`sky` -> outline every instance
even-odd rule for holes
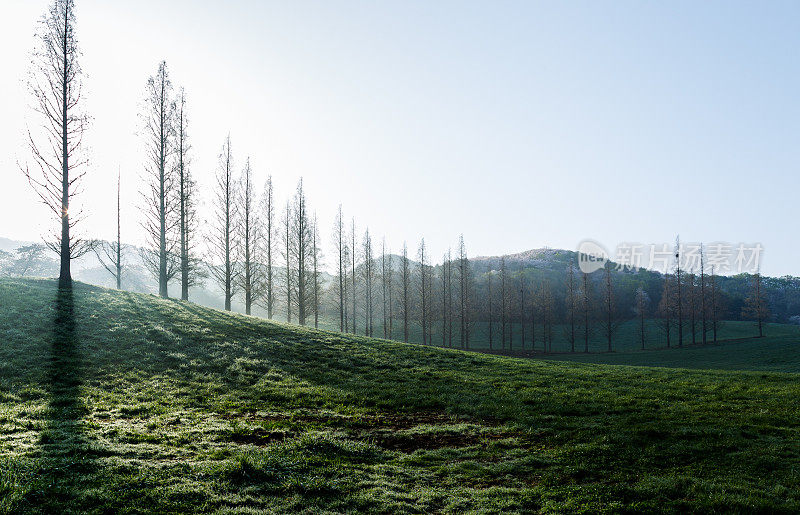
[[[575,249],[583,239],[594,239],[612,251],[620,242],[671,243],[678,234],[684,241],[761,243],[763,274],[800,276],[800,240],[794,234],[800,182],[800,59],[799,2],[483,1],[155,1],[119,2],[76,0],[77,35],[83,54],[86,111],[94,118],[87,139],[91,161],[81,198],[86,215],[81,231],[88,236],[111,239],[116,232],[114,187],[118,168],[123,176],[123,241],[144,244],[140,220],[144,149],[140,118],[147,79],[165,59],[174,84],[187,90],[193,170],[203,192],[202,216],[209,219],[211,191],[221,145],[229,132],[237,168],[250,156],[259,185],[272,173],[277,201],[285,202],[302,176],[310,205],[318,214],[326,254],[333,256],[332,227],[338,204],[357,224],[397,252],[406,240],[413,255],[423,236],[432,255],[441,256],[463,232],[470,255],[496,255],[543,247]],[[43,0],[3,0],[0,21],[0,174],[0,237],[36,241],[55,224],[46,207],[38,203],[16,164],[31,159],[24,145],[26,129],[37,125],[25,83],[37,23],[49,3]]]

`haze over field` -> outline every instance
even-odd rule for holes
[[[89,207],[84,232],[109,240],[115,234],[113,193],[117,168],[123,170],[124,240],[141,245],[145,239],[137,220],[144,156],[140,118],[146,79],[165,58],[175,82],[186,87],[190,106],[193,168],[207,204],[222,140],[230,131],[238,170],[249,154],[258,183],[272,172],[278,196],[289,197],[300,175],[323,224],[322,236],[329,251],[329,228],[338,204],[375,234],[386,234],[391,249],[425,236],[436,259],[464,232],[472,255],[497,255],[545,246],[574,249],[583,238],[596,238],[612,249],[618,242],[671,243],[678,232],[685,241],[761,242],[766,250],[762,270],[767,275],[795,274],[800,242],[786,236],[783,221],[794,219],[800,113],[795,98],[800,86],[800,72],[794,54],[800,43],[796,25],[800,7],[794,2],[613,3],[475,2],[224,2],[109,2],[86,0],[79,3],[77,32],[83,53],[87,111],[94,119],[86,138],[91,147],[90,176],[82,202]],[[24,126],[32,125],[24,79],[36,24],[48,1],[5,0],[0,25],[0,96],[4,123],[0,124],[0,164],[4,186],[0,192],[0,236],[35,241],[48,230],[49,217],[16,169],[16,159],[23,159]]]

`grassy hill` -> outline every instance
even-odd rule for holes
[[[717,344],[687,346],[682,349],[660,349],[643,351],[627,349],[619,352],[589,355],[583,354],[562,354],[549,356],[545,358],[577,362],[622,365],[699,369],[766,371],[800,373],[800,337],[797,333],[797,327],[778,324],[769,324],[766,336],[762,338],[745,337],[735,340],[722,341]]]
[[[0,288],[0,511],[276,511],[479,512],[516,511],[799,511],[800,507],[800,387],[796,375],[786,373],[682,370],[512,359],[313,331],[146,296],[77,285],[72,294],[58,293],[52,281],[3,279]]]

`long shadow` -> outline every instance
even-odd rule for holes
[[[26,500],[28,505],[46,512],[56,512],[68,509],[78,509],[86,502],[82,498],[82,492],[90,488],[96,472],[96,459],[97,447],[89,440],[84,423],[84,419],[88,411],[82,399],[81,388],[85,364],[80,348],[77,332],[76,310],[72,288],[59,288],[55,299],[51,354],[47,370],[45,386],[49,399],[44,415],[44,426],[41,431],[38,444],[39,470],[39,487],[31,491]]]

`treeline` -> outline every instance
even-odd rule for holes
[[[272,319],[284,314],[287,321],[319,326],[321,315],[338,320],[338,330],[469,349],[479,325],[491,348],[512,350],[516,330],[520,331],[520,347],[550,350],[558,332],[568,337],[571,350],[587,350],[591,333],[602,333],[611,351],[616,330],[627,319],[658,317],[667,345],[716,339],[718,325],[726,312],[726,300],[714,270],[682,271],[678,257],[674,273],[632,285],[609,264],[597,274],[578,273],[572,260],[558,277],[537,277],[536,269],[517,268],[502,257],[496,265],[477,269],[487,263],[469,260],[463,236],[459,237],[454,256],[449,250],[437,265],[423,238],[412,252],[405,243],[399,255],[392,255],[382,238],[378,246],[368,228],[357,230],[355,219],[346,220],[340,207],[333,225],[333,279],[323,284],[320,224],[306,196],[301,178],[293,195],[280,204],[275,198],[271,176],[263,186],[255,183],[249,157],[237,166],[230,135],[221,143],[214,187],[214,202],[201,225],[197,184],[193,177],[187,94],[183,88],[174,88],[165,61],[146,82],[142,122],[145,186],[141,193],[141,225],[148,239],[139,256],[156,281],[160,296],[167,297],[169,283],[179,282],[182,300],[188,300],[190,288],[210,279],[221,290],[227,311],[238,297],[249,315],[257,305]],[[47,244],[59,255],[59,284],[63,289],[71,287],[71,260],[93,250],[119,288],[126,269],[120,213],[120,176],[117,182],[117,241],[88,240],[74,232],[83,215],[70,207],[84,177],[87,158],[81,142],[91,118],[83,111],[82,76],[75,34],[74,0],[54,0],[42,20],[29,83],[41,129],[28,131],[32,163],[20,165],[32,187],[59,222]],[[740,314],[756,321],[761,335],[770,312],[760,274],[754,275]],[[419,338],[412,334],[412,328],[419,328]]]

